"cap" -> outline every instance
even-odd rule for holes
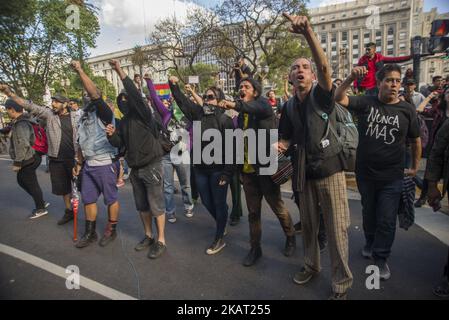
[[[55,94],[55,96],[52,96],[51,99],[54,100],[55,100],[62,103],[69,102],[70,100],[66,97],[60,94]]]
[[[23,112],[23,107],[21,106],[12,99],[10,98],[9,98],[5,101],[4,105],[6,109],[13,109],[17,112]]]

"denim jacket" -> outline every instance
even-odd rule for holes
[[[113,147],[109,142],[105,130],[105,126],[98,117],[95,111],[85,113],[81,118],[79,122],[78,135],[77,141],[86,160],[103,160],[107,154],[112,159],[117,153],[117,148]],[[115,125],[115,121],[113,119],[111,124]]]

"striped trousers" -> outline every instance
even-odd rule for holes
[[[345,293],[352,285],[353,277],[348,265],[349,256],[348,249],[348,235],[347,230],[350,224],[350,219],[345,176],[344,172],[340,172],[325,178],[306,181],[304,191],[299,193],[300,211],[300,216],[302,224],[302,231],[304,251],[304,263],[306,270],[313,272],[320,272],[321,268],[320,263],[320,251],[318,241],[318,236],[320,221],[320,206],[322,211],[328,240],[328,245],[331,261],[332,290],[337,293]]]

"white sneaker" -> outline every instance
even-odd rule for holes
[[[167,214],[167,218],[168,222],[173,223],[175,223],[177,221],[177,217],[176,219],[175,214]]]
[[[185,211],[185,216],[188,218],[192,218],[193,216],[193,209],[188,209],[186,210]]]
[[[29,217],[29,219],[35,219],[48,214],[48,211],[45,209],[40,209],[38,210],[33,210],[33,212]]]

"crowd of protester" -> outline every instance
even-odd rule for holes
[[[304,36],[312,52],[312,60],[301,56],[293,62],[286,78],[282,97],[277,97],[274,89],[264,92],[242,57],[238,57],[232,73],[236,80],[235,97],[226,96],[218,86],[207,87],[202,96],[192,85],[181,86],[181,80],[174,76],[168,78],[172,98],[164,99],[157,95],[153,81],[149,75],[135,75],[132,80],[122,69],[118,61],[111,60],[110,65],[122,82],[124,89],[114,101],[105,98],[76,60],[70,64],[81,80],[85,93],[84,101],[54,94],[50,109],[18,96],[6,85],[0,85],[0,90],[9,97],[4,105],[12,123],[0,131],[11,136],[9,151],[19,186],[32,197],[35,205],[30,218],[35,219],[48,214],[48,206],[36,175],[43,155],[47,155],[52,192],[62,198],[65,210],[57,224],[62,225],[74,219],[71,197],[73,178],[78,177],[85,218],[85,232],[74,246],[82,249],[98,240],[96,231],[97,203],[101,194],[108,213],[108,223],[99,244],[104,247],[116,239],[120,212],[118,188],[123,187],[125,178],[129,176],[136,209],[142,220],[144,236],[135,247],[136,251],[148,250],[148,258],[156,259],[166,251],[165,224],[177,222],[174,174],[178,177],[182,199],[184,216],[193,218],[198,196],[215,223],[215,232],[204,253],[211,255],[218,253],[226,246],[227,225],[236,226],[242,217],[241,186],[246,200],[249,225],[249,252],[242,262],[245,267],[253,266],[262,256],[262,202],[264,198],[278,219],[285,238],[284,256],[291,257],[296,249],[296,234],[302,234],[304,256],[303,264],[293,278],[294,283],[304,285],[321,272],[320,254],[327,248],[331,259],[331,299],[346,299],[348,290],[352,287],[353,277],[349,264],[348,231],[350,220],[345,171],[354,171],[361,196],[365,246],[360,250],[362,256],[373,261],[383,281],[392,277],[388,263],[395,236],[405,179],[412,179],[422,191],[414,206],[419,207],[427,201],[436,209],[447,189],[449,133],[447,108],[449,89],[442,77],[434,77],[432,84],[418,89],[411,68],[401,78],[401,69],[395,62],[407,61],[410,57],[385,57],[375,52],[375,44],[368,43],[365,54],[346,79],[332,79],[329,62],[306,17],[283,15],[291,23],[290,32]],[[201,153],[210,143],[202,140],[200,146],[193,146],[193,129],[195,121],[201,124],[201,134],[210,129],[216,129],[225,137],[224,130],[252,130],[269,132],[278,128],[279,141],[272,145],[269,140],[258,139],[257,146],[273,147],[282,155],[288,155],[292,172],[291,181],[294,199],[299,211],[300,221],[295,224],[282,198],[280,184],[262,171],[267,165],[258,156],[251,160],[247,139],[244,143],[243,164],[231,164],[221,161],[193,163],[193,148],[200,148]],[[433,290],[438,296],[449,296],[449,276],[446,264],[444,282]],[[417,177],[423,148],[430,150],[424,177]],[[352,140],[345,136],[341,124],[357,126],[359,136]],[[230,187],[232,195],[232,208],[230,214],[226,197]],[[117,119],[115,105],[124,116]],[[444,181],[442,193],[438,188],[440,178]],[[425,118],[433,121],[428,129]],[[223,147],[233,142],[224,140]],[[356,119],[356,124],[352,122],[351,113]],[[177,155],[170,151],[176,146]]]

